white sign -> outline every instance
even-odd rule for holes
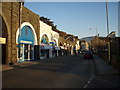
[[[25,41],[22,40],[19,42],[24,43],[31,44],[33,43],[29,41]]]
[[[6,38],[4,38],[0,37],[0,44],[6,44]]]

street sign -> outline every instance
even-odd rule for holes
[[[4,38],[0,37],[0,44],[6,44],[6,38]]]

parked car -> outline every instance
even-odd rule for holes
[[[84,59],[93,59],[93,56],[91,51],[86,51],[84,54]]]

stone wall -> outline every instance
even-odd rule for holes
[[[7,38],[6,45],[7,45],[6,48],[6,58],[7,56],[6,60],[8,64],[11,60],[15,62],[17,61],[17,53],[16,55],[17,51],[16,37],[16,33],[20,25],[20,3],[16,2],[2,2],[2,15],[1,15],[3,19],[4,23],[5,22],[7,30],[7,35],[8,34],[6,38]],[[39,46],[39,40],[40,34],[39,36],[40,31],[40,27],[39,20],[40,19],[39,15],[36,14],[31,11],[25,7],[23,5],[22,12],[22,16],[21,23],[25,22],[29,22],[34,28],[37,35],[38,44]],[[4,34],[5,33],[6,33],[4,30],[4,28],[2,28]]]

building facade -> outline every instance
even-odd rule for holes
[[[0,2],[0,11],[0,19],[2,23],[0,23],[1,28],[2,27],[0,31],[0,54],[2,61],[3,64],[8,64],[16,62],[21,62],[38,59],[49,58],[65,55],[72,55],[76,53],[76,49],[77,51],[79,48],[79,42],[78,37],[75,36],[61,31],[57,29],[56,30],[56,26],[54,26],[52,22],[49,21],[49,19],[43,18],[41,19],[46,19],[48,23],[44,23],[44,22],[40,20],[40,16],[36,14],[30,10],[25,7],[24,6],[21,2]]]
[[[41,59],[48,58],[57,57],[58,55],[58,50],[60,50],[59,46],[58,48],[58,44],[59,34],[58,33],[52,30],[52,26],[51,26],[47,24],[42,21],[40,21],[40,45],[41,49],[40,47],[41,55]]]
[[[80,49],[84,51],[89,50],[89,46],[88,42],[84,41],[86,40],[81,40],[80,43]]]
[[[34,52],[36,52],[34,47],[35,45],[39,45],[39,32],[40,27],[38,23],[39,23],[39,15],[36,14],[31,11],[22,5],[21,7],[21,3],[17,2],[1,2],[2,6],[2,13],[0,13],[0,15],[2,19],[2,37],[5,37],[6,39],[6,44],[2,45],[3,52],[1,53],[5,56],[2,57],[2,62],[5,64],[7,64],[11,62],[16,62],[28,60],[36,58],[35,57]]]

